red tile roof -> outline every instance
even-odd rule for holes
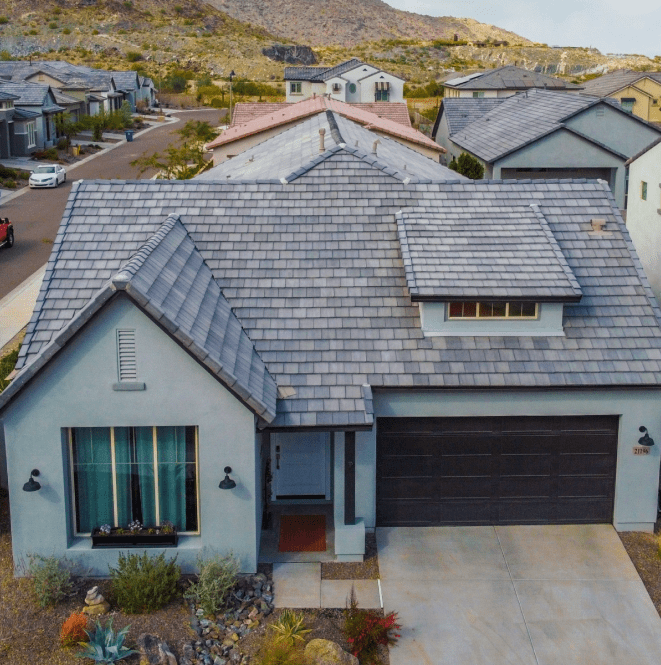
[[[234,106],[233,110],[231,126],[242,125],[256,118],[276,112],[292,105],[286,102],[273,103],[257,102],[253,103],[238,103]],[[411,127],[410,117],[406,103],[386,102],[376,102],[374,103],[362,103],[350,104],[358,108],[373,113],[380,117],[384,117],[399,123],[407,127]]]
[[[406,126],[386,117],[382,117],[361,107],[366,105],[353,105],[324,97],[315,97],[293,104],[287,104],[280,106],[274,111],[268,114],[257,117],[241,125],[233,124],[206,147],[211,149],[299,120],[306,118],[329,109],[368,128],[421,145],[441,153],[446,152],[441,146],[425,135],[410,126]]]

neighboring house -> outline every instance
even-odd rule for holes
[[[532,89],[541,89],[576,93],[581,91],[582,87],[551,76],[510,65],[494,69],[481,71],[466,76],[451,78],[443,83],[445,98],[505,98],[513,95],[521,91]]]
[[[0,92],[8,93],[17,97],[14,101],[15,112],[14,121],[21,120],[14,129],[13,150],[13,156],[22,156],[30,154],[35,151],[53,146],[58,136],[55,121],[57,114],[61,113],[66,109],[57,104],[54,91],[46,84],[23,82],[0,82]]]
[[[613,523],[617,530],[653,530],[657,516],[659,445],[648,455],[633,454],[644,426],[660,441],[661,315],[609,189],[604,183],[579,181],[499,182],[447,181],[447,171],[425,158],[402,165],[412,151],[395,141],[384,141],[376,157],[363,148],[369,130],[334,112],[325,115],[335,145],[311,159],[302,125],[291,128],[288,178],[276,173],[227,182],[219,165],[216,177],[186,181],[85,181],[74,184],[19,357],[17,376],[0,396],[0,415],[6,443],[14,557],[18,562],[28,552],[72,558],[99,575],[116,562],[118,549],[91,549],[90,530],[103,523],[174,521],[181,533],[177,559],[188,573],[205,545],[238,554],[244,572],[257,569],[263,516],[275,505],[317,501],[333,505],[333,550],[338,560],[361,560],[367,531],[379,526],[580,523]],[[21,491],[32,469],[39,469],[39,492]],[[269,164],[275,170],[283,135],[272,137]],[[219,489],[227,465],[236,488]]]
[[[286,101],[291,103],[317,96],[327,95],[334,99],[349,103],[404,102],[403,91],[404,79],[363,62],[356,57],[333,67],[286,67],[284,77],[286,84]]]
[[[655,142],[633,157],[626,163],[629,168],[628,189],[628,200],[626,224],[656,298],[661,301],[661,137]]]
[[[618,70],[583,83],[584,93],[598,97],[609,97],[620,102],[622,108],[649,122],[661,122],[661,72],[644,72],[628,70]]]
[[[214,165],[217,165],[281,133],[313,116],[331,111],[368,128],[373,134],[374,141],[383,136],[392,139],[438,162],[445,149],[418,130],[385,117],[380,117],[353,104],[348,104],[324,97],[316,97],[293,104],[289,104],[269,114],[258,117],[244,124],[231,126],[206,147],[213,152]],[[314,141],[315,149],[319,150],[318,136],[311,137],[309,141]]]
[[[443,99],[435,125],[435,140],[447,150],[446,160],[458,157],[463,151],[473,155],[484,165],[486,179],[575,178],[602,179],[608,183],[620,208],[624,209],[626,204],[626,160],[655,141],[661,134],[661,129],[626,112],[613,100],[533,89],[502,100],[470,99]]]
[[[250,102],[246,103],[237,103],[233,108],[230,126],[243,125],[255,119],[281,111],[286,111],[289,106],[287,102],[278,103],[258,102]],[[350,104],[360,110],[375,114],[376,116],[388,119],[408,127],[412,127],[407,104],[394,102],[377,102],[362,104]]]
[[[4,158],[8,158],[13,155],[13,151],[12,146],[14,138],[15,126],[14,117],[15,113],[14,102],[19,99],[19,96],[0,90],[0,159]]]

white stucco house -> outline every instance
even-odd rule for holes
[[[355,57],[334,67],[286,67],[284,77],[286,84],[286,102],[295,102],[315,96],[327,95],[334,99],[349,103],[400,102],[404,102],[403,91],[404,79],[368,64]]]
[[[661,137],[626,162],[628,167],[627,228],[633,241],[654,293],[657,299],[661,298]]]
[[[243,571],[254,571],[277,524],[263,517],[313,507],[328,516],[328,555],[342,561],[362,559],[366,532],[381,526],[610,523],[618,530],[653,530],[656,519],[661,427],[661,314],[609,188],[604,182],[580,180],[470,181],[397,141],[383,137],[373,154],[374,133],[329,109],[322,129],[334,139],[320,152],[304,122],[262,144],[259,158],[249,151],[191,181],[83,181],[73,186],[12,383],[0,396],[0,423],[4,434],[15,558],[34,551],[77,559],[100,575],[117,559],[119,547],[96,547],[92,535],[101,523],[122,527],[133,518],[154,526],[170,519],[178,529],[177,558],[187,572],[204,546],[239,554]]]

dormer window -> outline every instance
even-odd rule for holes
[[[538,304],[531,301],[508,302],[490,301],[484,301],[476,302],[467,301],[463,302],[452,302],[448,303],[448,319],[534,319],[538,318]]]

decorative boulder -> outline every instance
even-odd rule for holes
[[[158,637],[145,633],[141,633],[137,639],[137,644],[140,655],[140,665],[177,665],[177,661],[175,656],[170,650],[167,643],[161,641]]]
[[[328,640],[320,639],[312,639],[306,646],[304,653],[309,662],[315,665],[359,665],[358,659],[354,656],[345,651],[338,645]]]

